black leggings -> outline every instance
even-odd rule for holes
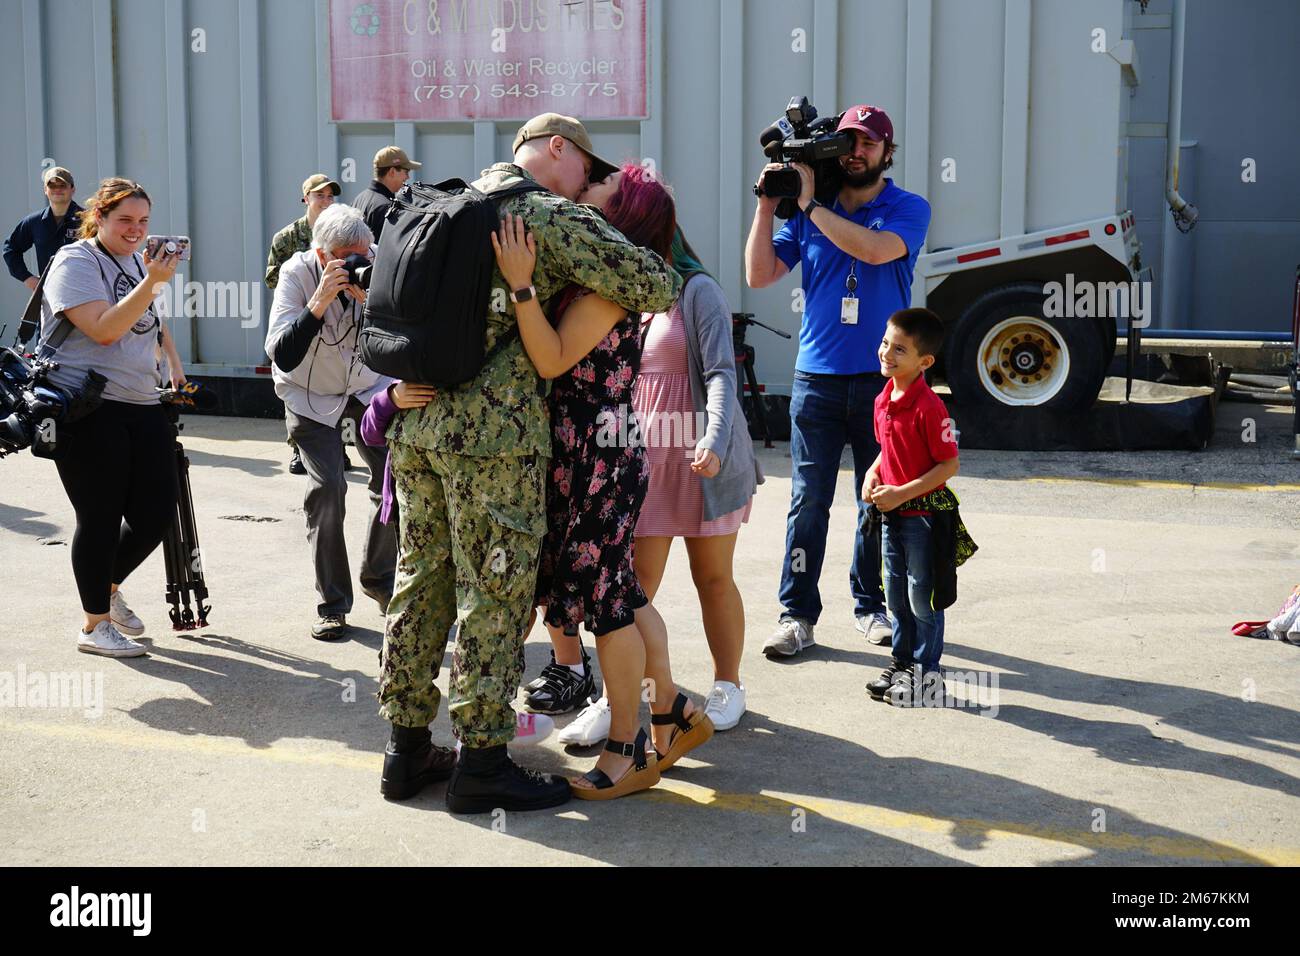
[[[96,411],[75,424],[60,425],[69,440],[67,452],[57,461],[58,473],[78,519],[71,547],[72,565],[83,610],[88,614],[108,614],[111,584],[119,584],[155,550],[175,519],[177,494],[174,432],[161,405],[136,405],[106,400]]]

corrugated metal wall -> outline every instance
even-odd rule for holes
[[[1129,205],[1125,133],[1130,97],[1114,60],[1089,48],[1093,29],[1103,28],[1112,47],[1138,7],[1123,0],[649,0],[650,119],[591,123],[596,148],[611,159],[653,157],[677,191],[681,221],[731,297],[733,306],[792,331],[799,322],[790,304],[795,278],[758,292],[744,288],[742,254],[755,202],[749,189],[764,161],[756,139],[793,95],[806,94],[827,113],[861,101],[883,106],[892,116],[901,146],[893,176],[900,185],[926,194],[936,210],[928,248],[948,246],[1104,215]],[[365,186],[375,149],[396,142],[425,164],[421,178],[471,177],[486,164],[506,157],[518,122],[338,124],[330,122],[327,0],[21,0],[0,39],[0,115],[11,134],[0,139],[7,183],[0,193],[0,228],[40,205],[39,170],[47,156],[72,169],[83,197],[100,176],[117,173],[140,180],[155,196],[153,231],[187,233],[196,241],[190,278],[202,281],[259,280],[271,233],[300,214],[299,184],[310,172],[356,170],[345,200]],[[261,361],[264,322],[246,329],[238,317],[204,316],[176,329],[178,341],[191,362],[253,366]],[[778,392],[789,386],[795,346],[756,330],[760,377]],[[1189,52],[1188,134],[1216,68]],[[1213,253],[1198,258],[1198,293],[1212,299],[1220,271]],[[1276,298],[1242,278],[1240,306],[1248,313]],[[14,316],[24,300],[22,287],[7,278],[0,287],[0,307]],[[1229,327],[1231,315],[1200,309],[1195,318],[1207,327]],[[1278,1],[1273,16],[1295,35],[1296,8]],[[1255,229],[1246,235],[1269,243],[1292,233],[1282,232]],[[1197,10],[1214,4],[1205,0],[1189,16],[1189,43],[1198,35]],[[956,160],[956,181],[942,180],[941,162]],[[1225,13],[1212,20],[1217,31],[1242,23]],[[204,30],[205,52],[194,50],[195,29]],[[1236,78],[1252,66],[1239,61]]]

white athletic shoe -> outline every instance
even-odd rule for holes
[[[589,700],[588,704],[579,714],[560,734],[558,739],[561,744],[570,745],[589,746],[599,743],[609,736],[611,721],[611,711],[607,699],[602,697],[594,701]]]
[[[147,653],[147,647],[122,635],[110,621],[106,620],[100,622],[90,633],[86,633],[79,627],[77,633],[77,649],[82,652],[104,656],[124,658],[141,656]]]
[[[110,619],[112,623],[122,634],[134,637],[142,635],[145,629],[143,622],[127,605],[122,592],[119,590],[112,593],[110,597]]]
[[[856,629],[865,634],[870,643],[881,646],[890,644],[892,640],[892,625],[886,612],[881,611],[870,614],[856,615]]]
[[[768,639],[763,648],[763,653],[768,657],[790,657],[815,644],[812,625],[800,619],[786,616],[780,619],[776,632]]]
[[[718,680],[714,682],[714,686],[705,704],[705,714],[712,722],[716,731],[725,731],[735,727],[746,710],[746,693],[743,685],[738,686],[732,683]]]

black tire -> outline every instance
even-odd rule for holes
[[[1064,409],[1088,408],[1095,402],[1105,376],[1108,358],[1106,345],[1093,319],[1045,316],[1043,283],[1019,281],[984,292],[966,308],[949,334],[946,367],[947,380],[959,405],[1029,405]],[[994,363],[991,356],[1001,342],[1001,361]]]

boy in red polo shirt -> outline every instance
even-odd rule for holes
[[[943,647],[944,613],[934,603],[934,509],[956,503],[944,484],[958,472],[959,462],[954,425],[944,404],[924,379],[924,371],[933,365],[944,339],[940,317],[926,308],[908,308],[890,316],[878,353],[882,373],[889,380],[875,401],[874,428],[881,451],[867,473],[862,490],[863,499],[871,502],[882,515],[882,549],[886,599],[892,620],[892,661],[879,678],[866,686],[873,698],[908,707],[924,686],[933,695],[943,686],[938,666]]]

